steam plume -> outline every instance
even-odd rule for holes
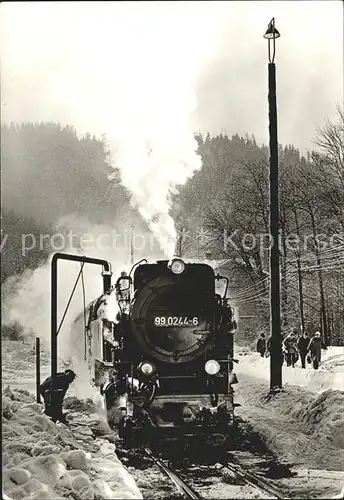
[[[156,2],[37,3],[13,3],[1,5],[3,25],[1,34],[2,58],[2,80],[3,122],[32,122],[52,121],[74,126],[80,136],[89,133],[99,137],[104,133],[110,148],[112,165],[120,168],[122,183],[132,192],[132,201],[157,237],[167,256],[174,252],[176,234],[174,223],[169,214],[169,194],[181,184],[200,166],[190,120],[195,109],[194,84],[201,64],[210,54],[211,43],[220,9],[211,2],[198,3]],[[44,267],[25,273],[20,279],[7,283],[11,288],[5,305],[6,321],[19,321],[25,328],[49,343],[50,329],[50,261]],[[72,303],[59,337],[59,354],[61,358],[72,356],[81,362],[83,358],[83,345],[80,339],[72,339],[70,333],[73,319],[83,308],[80,290]],[[59,293],[58,302],[60,319],[80,266],[63,262],[59,267]],[[108,259],[112,264],[116,273],[129,267],[122,248],[105,251],[96,248],[86,251],[87,255]],[[85,268],[85,287],[88,292],[87,302],[101,294],[101,284],[98,268]],[[105,228],[87,227],[82,233],[97,234]],[[154,250],[150,252],[134,256],[154,258]],[[79,221],[70,218],[70,226],[75,231]],[[64,251],[75,253],[75,249],[63,248]]]
[[[157,237],[167,255],[173,253],[176,236],[174,223],[169,214],[169,195],[176,185],[184,183],[201,164],[197,155],[190,120],[196,106],[194,87],[200,66],[209,55],[216,20],[221,8],[212,2],[195,5],[191,3],[159,2],[115,3],[89,3],[73,4],[7,4],[2,6],[3,21],[3,81],[4,121],[58,121],[62,124],[73,124],[80,135],[87,132],[99,136],[104,133],[110,146],[113,165],[120,167],[123,184],[133,193],[132,201]]]

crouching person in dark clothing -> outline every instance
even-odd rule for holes
[[[43,396],[45,407],[44,413],[51,418],[53,422],[59,421],[66,424],[67,422],[65,414],[62,413],[62,408],[64,397],[70,385],[76,377],[76,375],[72,370],[68,369],[65,372],[57,373],[54,382],[54,388],[52,388],[52,378],[48,377],[40,386],[40,394]]]

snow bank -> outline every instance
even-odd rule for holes
[[[33,398],[27,391],[7,388],[3,391],[2,404],[2,418],[3,440],[2,444],[3,462],[3,494],[12,500],[31,499],[55,499],[72,498],[76,500],[111,499],[142,499],[142,496],[129,472],[122,465],[115,452],[115,445],[106,439],[106,435],[109,431],[106,423],[102,421],[98,414],[90,411],[91,402],[81,404],[80,411],[71,414],[71,428],[59,423],[55,424],[43,414],[42,405],[35,403]],[[94,428],[101,437],[95,439]]]
[[[294,368],[283,365],[282,370],[282,377],[283,383],[305,387],[311,391],[316,392],[321,392],[330,389],[344,391],[344,347],[330,347],[326,350],[322,351],[322,360],[318,370],[314,370],[310,364],[304,369],[301,368],[299,360]],[[237,355],[239,362],[235,367],[235,373],[248,375],[255,378],[268,381],[270,378],[270,358],[263,358],[257,353],[246,354],[244,350],[237,348]]]
[[[28,343],[23,343],[19,341],[2,340],[1,344],[2,350],[2,387],[9,385],[13,388],[18,388],[25,389],[30,392],[35,392],[35,346],[34,341]],[[50,375],[50,355],[42,349],[40,354],[41,368],[41,382]],[[18,371],[18,367],[20,367],[20,374]]]
[[[261,440],[271,451],[277,455],[282,463],[296,464],[305,466],[311,469],[323,469],[339,471],[344,470],[344,392],[331,389],[317,393],[313,393],[299,386],[286,385],[283,391],[272,396],[269,392],[269,386],[263,381],[247,375],[243,375],[236,389],[236,401],[242,405],[236,412],[238,416],[243,418],[245,422],[250,424],[253,430],[259,434]]]
[[[343,499],[344,497],[344,485],[343,488],[342,488],[340,493],[337,495],[331,498],[336,499]]]

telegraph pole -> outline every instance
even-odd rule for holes
[[[134,225],[131,225],[130,228],[130,260],[131,264],[134,264],[134,252],[133,235],[133,231]]]
[[[184,229],[182,225],[181,227],[181,234],[179,240],[178,256],[181,257],[182,257],[182,247],[183,241]]]
[[[269,24],[268,28],[264,36],[268,41],[268,56],[269,60],[268,69],[268,79],[269,125],[270,151],[270,233],[271,237],[270,260],[270,323],[271,345],[270,370],[270,391],[282,389],[282,346],[281,325],[280,302],[280,274],[279,251],[279,190],[278,157],[277,116],[276,91],[276,68],[274,63],[275,53],[275,39],[281,36],[275,27],[274,17]]]
[[[180,227],[180,231],[179,235],[177,239],[176,250],[176,256],[181,258],[182,256],[182,240],[184,232],[184,229],[182,224]]]
[[[298,277],[299,299],[300,314],[301,330],[303,334],[305,331],[304,308],[303,310],[303,293],[302,276],[300,255],[300,249],[298,249],[297,252],[297,263]],[[295,207],[294,209],[294,214],[295,218],[297,235],[299,235],[299,227],[297,213]]]
[[[41,403],[40,392],[40,338],[36,336],[35,349],[36,370],[36,401],[37,403]]]
[[[304,312],[303,307],[303,293],[302,278],[301,265],[300,258],[298,255],[297,260],[298,278],[299,298],[300,318],[302,334],[305,330]]]

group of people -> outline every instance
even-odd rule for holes
[[[314,336],[310,338],[305,331],[299,337],[296,329],[294,330],[284,338],[282,342],[282,352],[283,356],[282,363],[286,362],[286,365],[294,367],[300,356],[302,368],[306,368],[306,360],[310,363],[312,363],[315,370],[318,369],[321,359],[321,350],[327,348],[321,338],[321,333],[318,331],[315,332]],[[257,350],[262,357],[271,352],[271,337],[266,341],[264,333],[262,333],[257,342]]]

